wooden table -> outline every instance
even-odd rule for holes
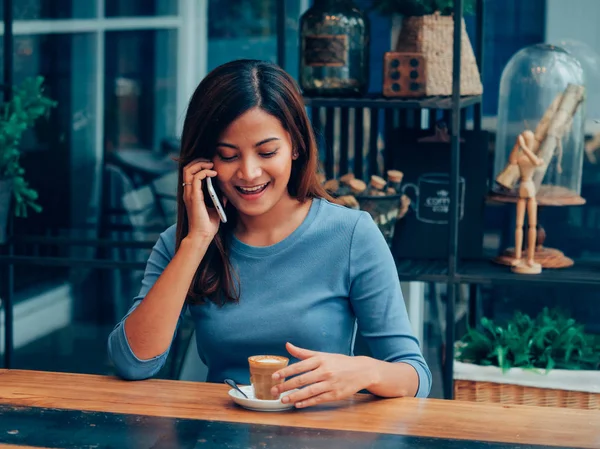
[[[79,448],[83,447],[170,448],[305,448],[350,449],[367,447],[372,449],[405,448],[438,449],[566,447],[571,448],[600,448],[600,412],[591,411],[496,405],[427,399],[378,399],[368,395],[359,395],[347,400],[314,408],[273,413],[248,411],[237,406],[228,398],[226,385],[177,381],[153,380],[130,382],[111,377],[74,374],[11,370],[0,370],[0,447],[28,447]]]

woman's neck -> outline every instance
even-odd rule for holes
[[[302,203],[298,200],[288,195],[282,198],[266,213],[258,216],[250,216],[239,214],[237,226],[235,232],[236,237],[243,242],[252,246],[269,246],[275,244],[289,236],[293,231],[299,227],[306,217],[311,206],[312,200]]]

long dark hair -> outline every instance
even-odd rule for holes
[[[178,200],[176,239],[176,249],[180,246],[182,240],[188,233],[188,219],[183,197],[183,168],[196,158],[213,159],[219,137],[232,122],[250,109],[257,107],[279,119],[284,129],[290,133],[293,148],[298,154],[298,158],[292,162],[292,169],[288,187],[289,194],[301,202],[311,198],[331,198],[318,181],[318,151],[314,134],[304,106],[303,98],[295,81],[283,70],[273,63],[256,60],[236,60],[217,67],[202,80],[191,97],[183,127],[179,165]],[[219,305],[239,300],[239,285],[229,259],[229,237],[236,223],[236,212],[229,202],[227,208],[228,222],[221,225],[198,269],[188,292],[188,303],[202,303],[206,298]]]

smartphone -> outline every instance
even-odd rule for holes
[[[206,177],[206,184],[208,193],[216,210],[222,222],[225,223],[227,222],[227,218],[225,213],[224,208],[219,200],[215,189],[213,185],[211,177]]]

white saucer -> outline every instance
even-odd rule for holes
[[[230,389],[228,393],[235,403],[249,410],[258,411],[281,411],[295,408],[293,403],[282,403],[281,400],[261,400],[254,397],[254,388],[250,385],[248,386],[242,386],[238,387],[248,396],[248,399],[244,397],[236,389]],[[292,390],[282,394],[282,397],[292,393],[298,390]]]

